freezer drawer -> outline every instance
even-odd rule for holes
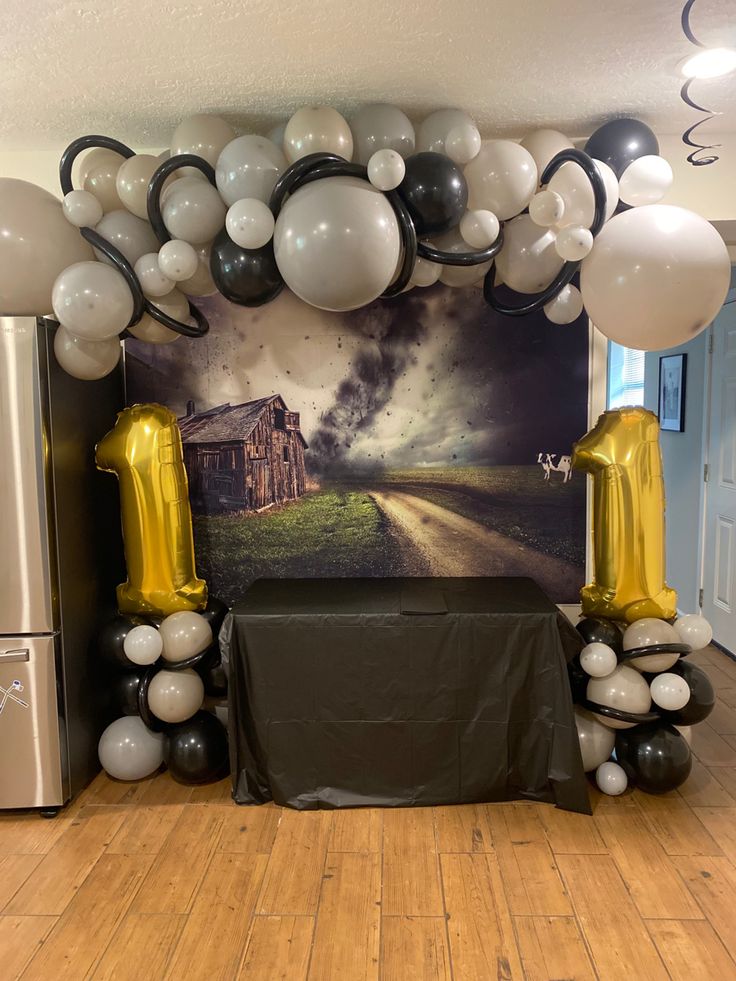
[[[0,808],[52,807],[63,805],[64,799],[55,660],[55,636],[27,637],[0,637]]]

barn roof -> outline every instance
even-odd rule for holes
[[[288,410],[284,401],[279,394],[269,396],[233,406],[228,403],[203,412],[183,417],[178,420],[183,443],[187,444],[204,443],[216,443],[234,441],[245,441],[252,433],[265,409],[272,403],[277,400]],[[306,443],[300,431],[300,437],[306,449]]]

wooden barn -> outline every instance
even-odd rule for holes
[[[305,451],[307,444],[301,433],[299,413],[290,411],[281,396],[277,394],[237,405],[226,404],[197,414],[193,402],[188,403],[187,415],[179,420],[193,509],[203,514],[229,510],[257,510],[300,497],[305,491]]]

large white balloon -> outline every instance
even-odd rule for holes
[[[474,284],[483,278],[491,266],[493,260],[471,266],[461,266],[441,265],[440,280],[445,285],[457,288],[463,288]],[[443,252],[452,253],[465,253],[477,251],[471,248],[462,236],[460,230],[456,228],[432,240],[432,244]]]
[[[577,163],[567,162],[555,173],[547,185],[547,189],[560,195],[564,202],[564,213],[558,224],[562,227],[571,225],[589,228],[593,221],[595,213],[595,195],[590,181],[585,172]],[[606,220],[610,218],[618,202],[618,193],[615,176],[608,166],[598,161],[593,161],[602,177],[606,188],[606,205],[605,214]]]
[[[128,329],[135,338],[154,344],[166,344],[177,341],[182,335],[161,324],[146,313],[138,323]],[[155,306],[164,313],[181,322],[187,323],[190,315],[187,298],[178,289],[174,288],[163,297],[154,299]]]
[[[535,162],[540,180],[546,166],[561,150],[573,148],[573,143],[561,132],[550,129],[541,129],[532,132],[521,140],[521,146],[528,150]]]
[[[59,326],[54,337],[54,351],[58,364],[71,376],[86,381],[97,380],[106,376],[117,366],[120,360],[121,346],[117,337],[101,341],[87,341],[68,332],[63,326]]]
[[[151,712],[163,722],[171,724],[182,722],[192,717],[200,708],[204,699],[204,684],[197,672],[191,669],[173,671],[164,669],[156,673],[149,684],[148,693],[148,704]]]
[[[456,108],[443,108],[435,111],[425,118],[417,129],[416,138],[416,152],[427,151],[445,153],[445,146],[446,140],[451,131],[459,127],[471,127],[475,130],[475,124],[472,118],[464,111]]]
[[[176,663],[186,660],[201,653],[213,643],[213,637],[211,627],[208,620],[196,612],[190,611],[180,611],[169,616],[163,620],[160,628],[163,644],[163,656],[165,660]]]
[[[156,733],[148,729],[138,716],[126,716],[117,720],[107,727],[100,738],[98,749],[100,763],[109,776],[121,780],[140,780],[148,776],[161,766],[164,755],[165,737],[163,733]]]
[[[332,107],[322,106],[301,107],[288,121],[284,135],[284,150],[290,164],[309,154],[316,152],[332,152],[350,162],[353,152],[353,138],[349,125],[342,115]]]
[[[574,712],[583,765],[583,769],[587,772],[594,770],[602,763],[610,758],[615,742],[615,732],[588,711],[576,706]]]
[[[587,697],[590,701],[629,713],[639,714],[648,712],[651,706],[651,696],[649,687],[640,673],[621,663],[612,673],[604,677],[591,677],[587,686]],[[631,728],[635,723],[619,721],[602,715],[595,715],[600,721],[614,729]]]
[[[393,149],[404,159],[413,154],[415,149],[415,133],[413,125],[405,114],[395,106],[387,104],[370,104],[360,108],[352,118],[350,124],[354,140],[354,158],[358,163],[366,165],[374,153],[382,149]]]
[[[712,627],[704,617],[698,614],[687,614],[678,618],[674,624],[674,628],[677,633],[681,643],[689,645],[695,651],[703,649],[711,643],[713,636]]]
[[[715,228],[697,214],[675,206],[651,205],[626,211],[613,217],[597,236],[593,249],[583,262],[581,270],[581,290],[586,310],[596,326],[608,338],[627,347],[648,351],[672,347],[692,339],[710,323],[722,307],[730,285],[730,261],[727,248]]]
[[[116,152],[103,148],[94,148],[84,157],[80,170],[80,182],[84,190],[93,194],[98,199],[105,213],[123,208],[122,203],[117,192],[116,181],[117,174],[125,158]]]
[[[176,181],[162,195],[161,211],[164,223],[170,235],[194,245],[200,245],[211,241],[224,225],[227,210],[216,188],[206,181],[196,177],[185,177]]]
[[[671,166],[663,157],[656,155],[646,155],[633,160],[624,171],[619,181],[620,199],[631,206],[638,206],[656,204],[663,198],[673,181],[673,174]]]
[[[229,143],[222,151],[218,159],[216,169],[216,180],[218,191],[227,206],[231,206],[237,201],[244,198],[256,198],[263,202],[268,203],[274,185],[287,166],[287,160],[281,148],[265,137],[252,134],[248,134],[239,137]]]
[[[530,294],[540,292],[548,286],[563,267],[564,261],[557,253],[555,247],[556,236],[553,230],[539,227],[527,213],[507,223],[504,230],[504,244],[496,260],[498,270],[505,284],[519,292]]]
[[[231,126],[219,117],[206,114],[196,114],[182,121],[173,134],[170,150],[171,157],[181,154],[194,154],[203,158],[215,168],[219,156],[225,146],[233,140],[235,133]],[[195,168],[188,168],[178,172],[190,176],[196,173],[201,176],[201,172]]]
[[[519,144],[506,140],[492,140],[483,142],[478,155],[465,167],[464,172],[468,186],[468,207],[472,210],[479,209],[492,211],[500,220],[506,220],[520,213],[530,202],[537,188],[538,177],[536,164],[530,153]]]
[[[134,307],[132,295],[124,276],[114,268],[102,263],[92,261],[73,264],[62,272],[54,283],[52,294],[52,307],[57,320],[76,336],[91,341],[103,341],[117,336],[126,328],[133,314]]]
[[[105,240],[117,248],[125,257],[132,266],[145,254],[157,251],[159,246],[158,240],[148,222],[123,209],[107,212],[97,225],[96,230]],[[110,260],[99,250],[95,248],[95,254],[100,261],[110,265]]]
[[[673,626],[666,621],[656,618],[643,618],[629,625],[623,635],[623,650],[626,651],[658,645],[671,645],[680,643],[678,635]],[[674,665],[679,658],[677,652],[664,652],[638,656],[627,661],[630,667],[642,672],[650,672],[665,671]]]
[[[286,285],[307,303],[323,309],[341,311],[356,309],[376,299],[388,286],[394,277],[400,254],[400,234],[393,210],[385,195],[363,180],[346,177],[334,177],[305,185],[288,198],[276,222],[274,237],[275,258]]]
[[[133,214],[142,219],[147,219],[147,194],[150,181],[155,171],[161,165],[157,156],[146,154],[137,154],[125,160],[118,170],[116,177],[116,187],[119,198],[125,208]],[[164,186],[170,185],[175,178],[172,176],[167,179]]]

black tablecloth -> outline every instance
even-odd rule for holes
[[[230,673],[229,722],[234,799],[248,805],[269,800],[299,809],[363,806],[404,806],[526,799],[552,802],[567,809],[590,813],[565,664],[581,649],[580,637],[533,580],[522,578],[466,579],[258,580],[232,612],[223,635],[223,654]]]

